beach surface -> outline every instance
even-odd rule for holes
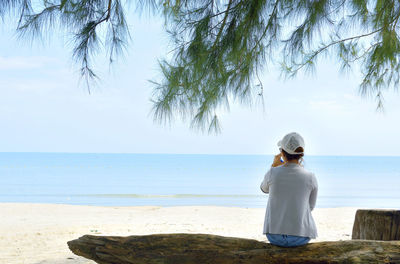
[[[249,238],[261,241],[267,241],[262,232],[265,210],[264,208],[251,208],[204,206],[189,206],[167,207],[150,206],[130,207],[111,207],[51,204],[7,203],[0,203],[0,263],[15,264],[59,264],[96,263],[77,256],[70,252],[67,246],[67,241],[75,239],[85,234],[126,236],[133,235],[142,235],[160,233],[205,233],[226,236]],[[310,242],[346,240],[351,239],[352,226],[357,208],[345,207],[341,208],[316,208],[312,213],[316,222],[319,236]]]

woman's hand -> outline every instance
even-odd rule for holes
[[[271,167],[275,167],[280,166],[284,164],[285,163],[281,161],[282,154],[280,153],[276,155],[275,154],[274,160],[271,166]]]

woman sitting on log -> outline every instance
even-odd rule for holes
[[[304,169],[301,165],[305,147],[303,138],[297,133],[293,132],[288,134],[281,140],[277,143],[281,153],[275,156],[272,166],[265,175],[260,187],[264,193],[269,193],[268,203],[267,205],[263,232],[267,237],[270,243],[278,246],[289,247],[300,246],[306,244],[313,238],[317,238],[317,231],[315,223],[311,213],[315,206],[316,202],[318,187],[316,178],[314,174]]]

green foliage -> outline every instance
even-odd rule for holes
[[[267,16],[267,10],[274,10],[274,4],[269,1],[232,1],[223,4],[212,1],[170,1],[164,8],[170,35],[176,46],[175,54],[171,61],[161,61],[160,65],[165,79],[156,84],[154,104],[154,112],[157,120],[167,120],[176,112],[183,116],[190,115],[192,127],[208,128],[210,132],[219,128],[218,120],[215,110],[221,106],[229,107],[229,99],[238,99],[242,102],[250,102],[257,70],[259,70],[265,62],[265,50],[276,44],[280,26],[275,22],[277,11],[273,12],[272,16]],[[268,35],[269,45],[264,45],[263,40]]]
[[[400,2],[392,0],[277,0],[273,1],[259,0],[161,0],[157,1],[103,0],[37,0],[34,9],[30,0],[2,0],[0,4],[0,18],[10,14],[18,19],[18,30],[22,36],[36,37],[54,28],[66,30],[74,34],[74,44],[73,56],[81,66],[81,73],[88,81],[96,78],[91,60],[101,46],[108,50],[110,61],[124,51],[129,40],[129,33],[125,19],[126,5],[134,2],[140,13],[147,9],[163,15],[173,44],[172,57],[160,61],[161,79],[154,81],[154,116],[156,120],[168,121],[177,115],[190,119],[192,127],[218,131],[219,125],[217,112],[221,107],[229,108],[229,104],[235,100],[245,104],[251,104],[256,96],[262,98],[263,86],[257,75],[268,65],[279,63],[285,76],[293,77],[301,70],[313,70],[319,58],[328,55],[336,57],[344,70],[357,64],[361,66],[363,77],[360,87],[361,94],[376,96],[378,108],[382,108],[383,91],[392,88],[398,89],[400,67],[399,58],[400,46],[398,21],[400,14]]]

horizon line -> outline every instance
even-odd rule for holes
[[[161,152],[157,153],[135,152],[75,152],[55,151],[51,152],[47,151],[0,151],[0,154],[20,153],[33,154],[33,153],[40,154],[89,154],[112,155],[169,155],[191,155],[196,156],[194,155],[211,156],[273,156],[277,154],[261,153],[256,154],[244,153],[169,153]],[[335,157],[400,157],[400,155],[367,155],[347,154],[343,155],[333,154],[307,154],[304,156]]]

